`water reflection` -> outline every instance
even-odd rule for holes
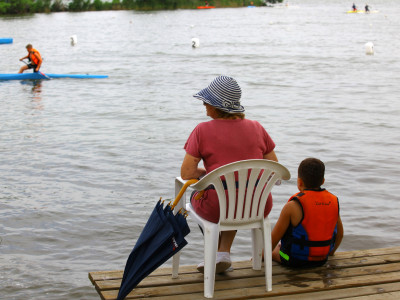
[[[32,98],[32,105],[33,103],[32,109],[43,110],[42,97],[42,81],[44,80],[24,80],[26,81],[21,81],[21,84],[29,86],[32,86],[31,91],[32,95],[31,100]]]

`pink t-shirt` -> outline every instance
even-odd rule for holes
[[[266,131],[258,121],[237,119],[233,120],[227,119],[219,119],[201,123],[197,126],[190,135],[184,147],[187,153],[195,157],[202,158],[207,174],[217,168],[226,164],[241,160],[252,159],[262,159],[264,155],[269,153],[274,150],[275,144]],[[215,190],[208,190],[200,200],[193,200],[192,205],[197,213],[204,218],[212,222],[217,223],[219,219],[219,205]],[[267,204],[266,210],[268,214],[272,207],[272,197]]]
[[[274,150],[275,144],[266,131],[259,122],[245,119],[244,120],[238,119],[233,120],[227,119],[218,119],[201,123],[195,128],[189,137],[184,147],[187,153],[198,158],[202,158],[206,169],[207,173],[223,165],[241,160],[252,159],[262,159],[264,155]]]

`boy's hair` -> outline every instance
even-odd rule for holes
[[[306,188],[314,189],[315,188],[319,188],[323,183],[324,179],[325,167],[324,163],[320,160],[315,158],[307,158],[302,161],[299,166],[298,171],[298,177],[302,179]]]

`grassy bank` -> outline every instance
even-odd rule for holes
[[[204,6],[207,1],[199,0],[113,0],[109,1],[95,0],[72,0],[67,4],[61,0],[4,0],[0,2],[0,15],[16,15],[38,13],[45,13],[65,11],[75,12],[82,11],[120,10],[163,10],[186,9],[194,9],[200,6]],[[252,5],[259,6],[263,6],[267,3],[263,0],[209,0],[208,4],[217,8],[228,7],[240,7]],[[284,0],[269,0],[268,3],[278,3]]]

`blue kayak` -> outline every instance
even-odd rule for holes
[[[100,75],[78,74],[55,74],[45,73],[43,76],[42,74],[38,72],[39,73],[32,73],[10,74],[0,74],[0,80],[36,80],[54,78],[75,78],[79,79],[96,78],[108,78],[108,75]]]
[[[0,44],[9,44],[13,43],[13,39],[11,38],[0,38]]]

